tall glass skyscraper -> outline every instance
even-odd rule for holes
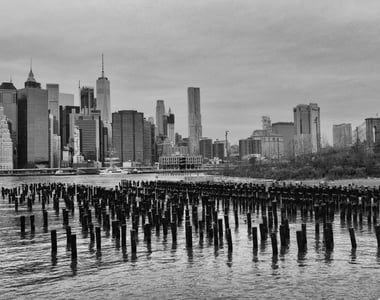
[[[195,87],[188,87],[188,119],[189,141],[189,149],[190,155],[199,155],[199,142],[202,136],[201,114],[200,107],[200,89]]]
[[[25,84],[25,88],[18,90],[17,94],[18,110],[18,168],[32,168],[37,165],[48,166],[49,162],[49,132],[48,95],[47,90],[41,89],[41,85],[35,79],[32,70],[30,70],[28,78]]]
[[[164,135],[165,131],[164,127],[164,123],[165,109],[164,100],[157,100],[156,107],[156,121],[157,131],[157,135]]]
[[[104,76],[104,58],[102,54],[102,68],[101,77],[98,78],[96,82],[96,106],[97,110],[100,110],[101,114],[101,118],[105,125],[112,122],[111,104],[110,101],[110,82],[107,77]]]

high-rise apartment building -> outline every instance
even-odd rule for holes
[[[122,110],[112,114],[112,125],[113,147],[115,148],[116,154],[119,158],[121,162],[137,162],[144,163],[144,117],[143,113],[131,110]]]
[[[199,142],[202,136],[201,112],[200,105],[200,89],[196,87],[188,87],[188,120],[189,142],[189,149],[190,155],[199,155]]]
[[[156,121],[157,131],[157,135],[161,135],[163,136],[165,132],[164,123],[165,109],[164,100],[157,100],[156,105]]]
[[[35,79],[32,70],[30,70],[29,75],[25,84],[25,88],[18,90],[17,94],[18,116],[18,168],[32,168],[38,165],[45,166],[49,166],[49,125],[48,102],[48,94],[47,90],[41,89],[41,85]]]
[[[13,169],[13,144],[6,115],[4,113],[4,109],[1,105],[0,108],[0,169]]]
[[[294,125],[295,131],[294,144],[295,154],[296,156],[306,154],[319,152],[321,147],[320,122],[320,109],[317,104],[313,103],[308,104],[310,105],[303,104],[297,105],[294,109]]]
[[[342,123],[344,124],[339,124],[333,125],[333,147],[338,149],[350,147],[352,144],[352,131],[351,124],[346,124]]]
[[[81,87],[80,90],[80,105],[81,111],[87,114],[97,109],[96,100],[94,94],[94,88],[92,87]]]
[[[0,106],[3,106],[3,111],[7,121],[10,131],[13,147],[13,167],[17,169],[17,153],[18,129],[17,131],[18,123],[17,100],[17,91],[15,87],[12,82],[3,82],[0,86]]]
[[[168,112],[167,119],[167,135],[168,139],[172,145],[173,147],[175,144],[175,117],[173,113],[172,114],[170,107]]]

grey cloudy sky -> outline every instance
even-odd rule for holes
[[[84,85],[95,86],[96,78],[100,75],[101,53],[105,53],[106,73],[111,82],[112,110],[135,109],[144,112],[146,116],[155,116],[156,99],[163,99],[176,115],[176,131],[187,136],[187,87],[196,86],[201,88],[201,109],[204,136],[223,139],[225,130],[229,130],[232,142],[246,137],[261,126],[261,115],[270,115],[272,122],[293,120],[292,109],[297,104],[315,102],[321,107],[321,122],[323,135],[332,143],[332,124],[347,122],[357,126],[367,117],[375,116],[380,110],[380,2],[376,0],[350,1],[267,0],[257,1],[192,0],[136,1],[125,0],[57,1],[53,0],[21,1],[3,1],[0,11],[0,54],[0,81],[7,81],[11,73],[16,87],[22,87],[29,70],[29,59],[33,57],[33,72],[40,83],[59,83],[61,91],[77,95],[78,79]]]

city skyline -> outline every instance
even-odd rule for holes
[[[1,37],[2,49],[0,81],[7,81],[11,76],[16,87],[21,89],[29,68],[29,58],[33,57],[33,71],[41,84],[58,83],[62,91],[74,94],[78,105],[78,80],[85,86],[94,86],[101,70],[101,53],[105,55],[107,62],[107,77],[111,80],[112,112],[125,109],[142,111],[147,116],[155,116],[155,101],[162,98],[176,113],[176,131],[187,136],[187,86],[198,86],[202,91],[203,136],[223,139],[225,130],[229,130],[229,139],[234,143],[260,127],[261,115],[269,115],[274,122],[292,122],[292,108],[301,103],[317,102],[321,110],[321,124],[322,140],[327,137],[332,146],[332,124],[351,123],[353,129],[365,119],[377,115],[380,90],[380,79],[375,62],[380,58],[380,44],[377,39],[378,17],[380,4],[375,1],[346,1],[344,6],[339,2],[326,2],[289,1],[282,3],[271,1],[242,1],[238,3],[227,1],[178,2],[166,1],[164,5],[145,1],[133,2],[117,2],[93,1],[87,4],[71,2],[60,5],[55,1],[41,1],[38,6],[21,0],[23,9],[17,9],[18,15],[12,13],[20,3],[8,3],[0,13],[0,22],[7,30]],[[82,13],[84,9],[98,22],[83,22]]]

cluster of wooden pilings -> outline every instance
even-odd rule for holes
[[[166,182],[159,181],[149,182],[123,181],[113,188],[58,183],[22,185],[11,189],[1,188],[2,197],[19,212],[20,207],[29,211],[30,232],[35,233],[35,217],[42,218],[43,230],[48,233],[48,208],[56,215],[62,215],[62,225],[66,231],[67,249],[71,251],[71,260],[77,260],[77,236],[73,232],[69,221],[78,216],[81,231],[91,244],[96,244],[97,253],[101,255],[102,247],[101,232],[111,235],[117,247],[127,251],[127,223],[130,228],[129,244],[132,256],[136,256],[137,248],[142,234],[144,243],[151,249],[152,233],[166,237],[171,234],[173,246],[177,244],[177,230],[185,230],[186,247],[190,249],[197,243],[201,245],[206,241],[218,248],[226,242],[229,254],[233,252],[233,246],[230,217],[233,217],[233,227],[236,231],[242,224],[246,225],[247,234],[251,237],[253,251],[257,251],[259,244],[270,238],[273,256],[278,256],[278,234],[281,250],[290,246],[290,234],[289,222],[300,223],[300,230],[296,231],[297,249],[301,254],[307,250],[306,222],[314,221],[315,233],[319,237],[321,225],[323,232],[323,241],[326,251],[333,251],[334,245],[333,223],[339,215],[341,224],[346,224],[353,249],[357,247],[353,225],[366,223],[370,226],[374,225],[378,248],[380,245],[380,226],[376,224],[379,213],[380,188],[336,187],[329,187],[297,185],[274,185],[268,186],[256,184]],[[57,254],[57,230],[50,230],[52,255]],[[22,214],[19,218],[21,237],[26,234],[26,217]],[[255,213],[261,221],[258,228],[252,220]],[[193,239],[193,232],[197,234],[198,242]],[[243,218],[244,222],[239,222],[239,218]]]

